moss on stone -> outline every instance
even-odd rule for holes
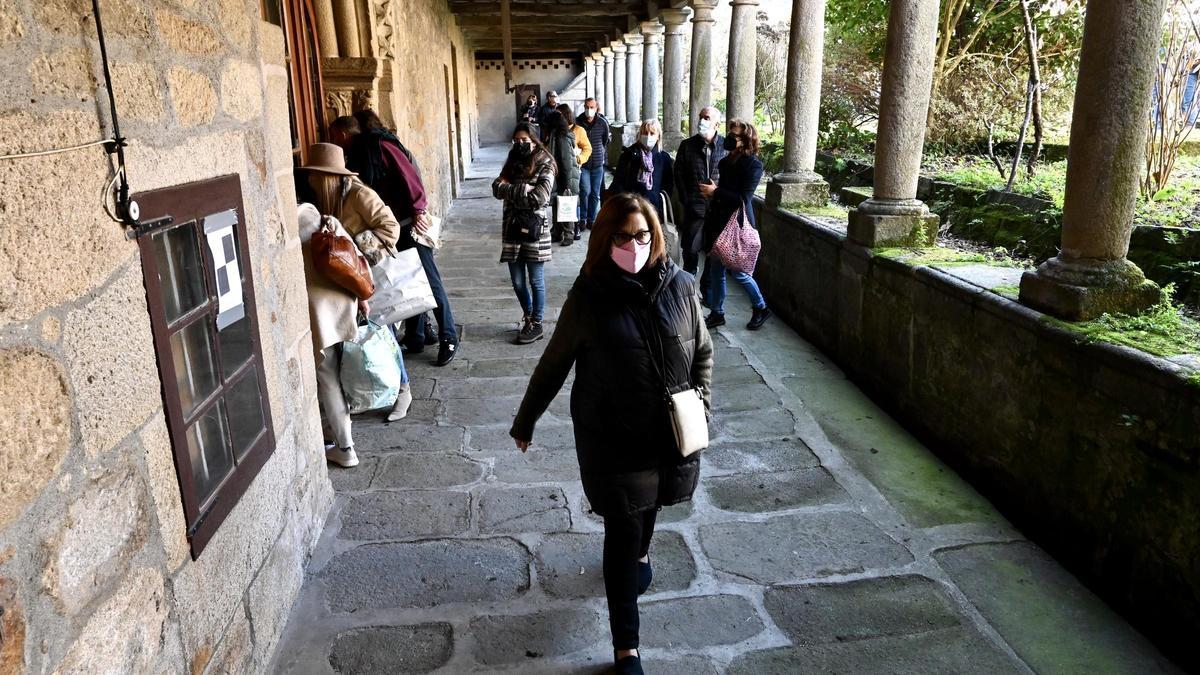
[[[986,253],[963,251],[945,247],[920,248],[894,247],[877,249],[874,251],[876,255],[900,261],[913,266],[924,266],[947,267],[982,264],[1004,267],[1023,268],[1025,264],[1008,256],[1002,249]]]
[[[783,210],[803,215],[828,217],[832,217],[845,219],[848,213],[847,209],[832,203],[820,206],[816,206],[799,203],[784,203],[779,207]]]
[[[1107,342],[1137,349],[1159,357],[1169,357],[1187,354],[1200,354],[1200,323],[1182,314],[1171,300],[1171,287],[1163,289],[1163,298],[1161,302],[1148,310],[1137,315],[1115,314],[1105,314],[1090,321],[1074,323],[1048,317],[1044,319],[1054,325],[1080,335],[1083,342]]]
[[[997,294],[1015,300],[1019,298],[1020,289],[1019,285],[1004,284],[988,289]]]

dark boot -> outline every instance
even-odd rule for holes
[[[705,325],[710,329],[725,325],[726,321],[723,313],[711,312],[705,320]]]
[[[772,314],[768,307],[764,307],[762,308],[754,308],[753,311],[752,317],[747,325],[747,329],[752,330],[759,330]]]

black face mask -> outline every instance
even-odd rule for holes
[[[723,146],[727,151],[732,152],[737,149],[737,137],[729,135],[725,137],[723,142]]]
[[[514,143],[510,151],[510,155],[518,159],[527,159],[532,153],[532,144],[526,143]]]

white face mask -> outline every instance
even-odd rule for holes
[[[586,116],[590,119],[595,117],[596,113],[597,112],[595,108],[587,108],[585,112]]]
[[[640,136],[640,138],[642,144],[645,148],[649,149],[653,148],[657,141],[657,135],[651,134],[644,134]]]
[[[715,133],[716,129],[716,125],[714,121],[707,119],[700,119],[698,124],[699,134],[707,138],[711,138]]]

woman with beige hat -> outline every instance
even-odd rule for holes
[[[391,211],[376,193],[364,184],[346,167],[342,148],[334,144],[319,143],[310,145],[307,164],[299,168],[305,175],[300,187],[303,201],[311,201],[320,215],[333,217],[355,242],[369,263],[377,263],[387,248],[395,248],[401,229]],[[367,301],[355,301],[348,293],[325,292],[333,284],[314,271],[308,254],[305,221],[302,217],[301,234],[305,247],[306,273],[309,288],[310,312],[316,354],[318,390],[326,439],[326,459],[343,467],[352,467],[358,463],[350,435],[350,419],[339,381],[340,343],[354,338],[357,330],[354,307],[366,315]],[[394,421],[406,415],[412,400],[406,372],[399,396],[387,419]]]

